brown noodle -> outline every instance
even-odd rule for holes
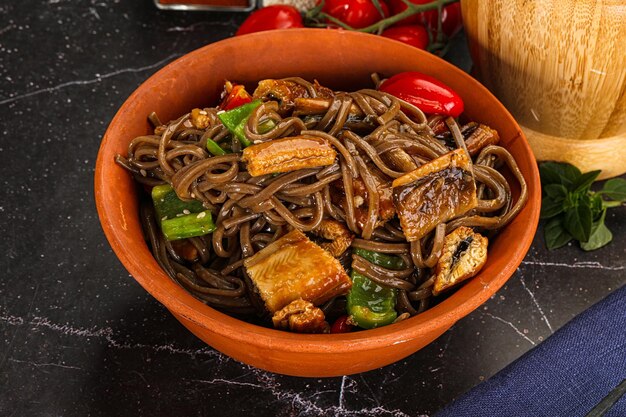
[[[335,163],[328,167],[303,169],[282,174],[251,177],[241,162],[240,144],[219,121],[216,108],[204,108],[211,123],[205,130],[192,126],[189,113],[164,125],[154,113],[149,118],[155,125],[155,134],[136,137],[129,145],[127,157],[117,156],[116,161],[130,172],[137,182],[148,186],[170,183],[180,198],[200,200],[213,214],[217,228],[212,235],[187,239],[198,252],[195,262],[185,261],[163,236],[157,227],[151,202],[141,204],[141,217],[146,237],[156,260],[167,274],[199,299],[216,308],[237,315],[264,314],[264,307],[243,267],[242,259],[251,256],[293,228],[308,232],[316,230],[324,218],[340,220],[357,236],[351,247],[401,256],[407,268],[394,270],[378,266],[355,254],[351,260],[351,267],[380,285],[398,289],[397,308],[399,313],[417,314],[428,308],[432,300],[432,270],[440,257],[445,233],[463,225],[488,230],[496,230],[508,224],[523,207],[528,197],[526,183],[512,155],[500,146],[486,146],[474,160],[473,170],[478,190],[479,206],[465,215],[439,225],[429,234],[418,241],[407,243],[397,220],[393,219],[380,226],[378,222],[380,202],[372,169],[376,169],[390,181],[453,149],[434,134],[430,128],[444,121],[455,144],[467,152],[461,130],[454,119],[435,116],[428,118],[416,107],[379,91],[367,89],[349,93],[336,93],[325,114],[281,117],[275,101],[265,102],[254,111],[245,128],[246,136],[256,143],[294,135],[314,136],[326,139],[339,153]],[[363,220],[359,223],[353,185],[354,179],[361,179],[367,191],[367,209]],[[230,147],[233,153],[222,156],[210,156],[205,146],[208,139]],[[498,166],[505,166],[519,184],[520,196],[513,202],[511,185],[498,170]],[[317,92],[313,84],[299,78],[289,78],[306,89],[312,98]],[[275,127],[266,133],[259,133],[259,125],[269,119],[275,122]],[[343,204],[337,204],[335,183],[342,183]],[[343,300],[333,300],[322,307],[328,311],[342,304]],[[350,112],[355,105],[362,117],[357,120]]]

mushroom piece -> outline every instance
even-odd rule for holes
[[[246,162],[248,172],[253,176],[259,176],[267,174],[288,172],[305,168],[310,168],[330,165],[334,163],[337,152],[322,138],[311,136],[296,136],[273,140],[249,146],[243,150],[242,161]]]
[[[443,223],[465,213],[477,206],[476,186],[472,171],[472,163],[463,149],[458,149],[440,157],[393,181],[393,196],[396,209],[404,235],[409,242],[419,240],[433,230],[438,224]]]
[[[278,113],[284,116],[293,110],[297,98],[314,98],[318,97],[325,98],[332,98],[334,94],[332,90],[322,86],[315,80],[312,93],[303,85],[293,81],[284,79],[280,80],[272,79],[267,79],[259,82],[253,94],[253,98],[265,101],[275,100],[279,103]]]
[[[191,110],[190,116],[191,122],[194,127],[198,129],[204,129],[208,128],[211,124],[211,119],[206,110],[204,110],[197,108]]]
[[[379,201],[378,219],[375,226],[379,227],[382,226],[396,215],[396,210],[393,200],[393,194],[391,181],[387,180],[382,172],[373,164],[368,164],[368,170],[372,176],[378,193]],[[367,204],[369,197],[364,181],[359,177],[352,179],[353,204],[354,208],[355,220],[358,227],[362,229],[366,221],[368,210]],[[337,180],[332,183],[333,190],[331,193],[332,202],[345,210],[347,206],[345,191],[343,180]]]
[[[486,125],[473,122],[469,122],[461,127],[460,131],[463,137],[468,152],[472,157],[478,155],[483,148],[489,145],[494,145],[498,143],[500,139],[497,131]],[[456,144],[452,135],[445,123],[444,119],[442,119],[433,126],[433,130],[437,138],[451,148],[455,148]]]
[[[298,299],[291,302],[273,315],[272,320],[274,327],[280,329],[288,329],[293,332],[302,333],[329,333],[330,328],[329,324],[325,320],[325,316],[322,310],[311,303],[302,299]]]
[[[381,226],[396,215],[396,210],[393,202],[392,187],[391,181],[387,180],[384,174],[373,164],[368,164],[368,169],[375,183],[379,198],[379,206],[377,226]],[[357,201],[355,203],[355,216],[357,224],[362,228],[366,221],[367,211],[367,203],[369,196],[364,182],[360,177],[352,180],[354,197]]]
[[[462,226],[445,236],[442,253],[435,268],[435,278],[432,292],[435,296],[465,280],[474,276],[480,271],[486,262],[487,256],[488,239],[480,234],[475,232],[469,227]]]
[[[494,145],[498,143],[500,138],[498,132],[488,126],[482,124],[478,124],[465,140],[466,146],[469,153],[472,156],[478,155],[483,148],[489,145]]]
[[[328,242],[324,242],[319,245],[321,247],[329,252],[336,258],[340,257],[350,246],[354,238],[354,234],[342,223],[335,220],[327,219],[323,219],[318,228],[311,231],[311,233],[330,241]]]
[[[196,247],[187,239],[176,240],[170,241],[171,246],[176,254],[187,261],[192,262],[196,261],[198,259],[199,253]]]
[[[337,296],[346,294],[350,290],[352,282],[338,261],[329,253],[311,241],[299,230],[295,229],[245,260],[244,265],[251,280],[255,285],[268,311],[274,313],[293,301],[299,299],[308,301],[315,305],[319,305]]]

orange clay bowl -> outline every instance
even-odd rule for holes
[[[435,340],[456,322],[480,306],[502,286],[521,263],[532,241],[538,222],[540,206],[540,183],[535,160],[521,129],[503,105],[479,83],[461,70],[428,53],[384,37],[344,31],[320,29],[292,29],[258,33],[224,40],[204,47],[177,59],[144,82],[124,103],[112,121],[102,141],[96,164],[95,193],[99,217],[106,236],[119,259],[140,285],[159,301],[190,331],[209,345],[239,361],[267,370],[283,374],[313,377],[353,374],[385,366],[408,356]],[[317,79],[323,85],[346,91],[372,86],[370,75],[373,71],[387,77],[401,71],[418,71],[432,75],[452,87],[464,99],[466,116],[497,129],[502,139],[501,144],[513,154],[528,184],[530,198],[524,209],[491,243],[487,262],[481,272],[436,306],[410,319],[378,329],[343,334],[313,335],[295,334],[254,325],[226,315],[200,302],[168,277],[153,258],[143,236],[139,218],[136,188],[130,175],[114,163],[116,153],[126,154],[128,143],[135,137],[150,132],[147,115],[154,110],[162,120],[171,120],[195,107],[210,106],[217,102],[225,79],[255,85],[260,79],[297,76],[310,80]]]

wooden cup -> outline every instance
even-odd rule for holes
[[[621,0],[461,0],[463,19],[477,78],[494,93],[514,116],[523,129],[538,160],[554,160],[572,163],[584,171],[602,169],[601,179],[626,173],[626,43],[626,4]]]

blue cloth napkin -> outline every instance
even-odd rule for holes
[[[626,417],[626,394],[616,402],[626,385],[620,383],[626,379],[626,285],[576,317],[546,340],[491,378],[468,392],[437,413],[435,417],[470,417],[495,416],[518,417],[526,416],[567,417],[585,416],[593,410],[596,416],[613,417]],[[607,414],[598,413],[598,408],[608,408]],[[602,401],[613,391],[612,398]]]

